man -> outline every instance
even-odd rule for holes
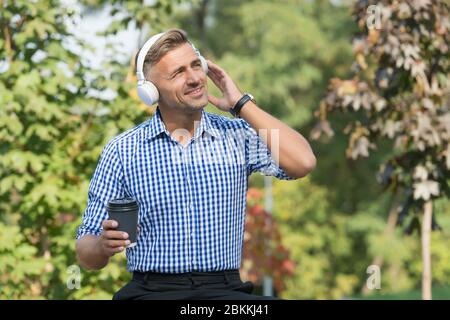
[[[152,82],[145,88],[156,92],[145,93],[144,101],[151,104],[156,98],[159,106],[151,119],[114,138],[105,146],[89,187],[89,200],[77,237],[77,257],[81,266],[87,269],[100,269],[107,265],[110,257],[124,250],[129,243],[127,234],[116,230],[117,222],[108,219],[106,205],[112,198],[133,197],[139,204],[139,233],[136,247],[126,249],[127,269],[133,273],[133,280],[115,294],[113,299],[248,299],[267,298],[251,294],[254,287],[251,282],[242,282],[239,276],[243,239],[248,177],[254,171],[284,179],[294,179],[303,177],[313,170],[317,161],[308,143],[301,135],[258,107],[250,95],[242,93],[227,73],[218,65],[204,59],[188,40],[184,30],[172,29],[158,36],[149,48],[142,50],[145,60],[137,74],[145,77],[144,81]],[[221,110],[233,112],[235,119],[207,113],[203,110],[208,101]],[[207,94],[207,75],[222,93],[221,99]]]

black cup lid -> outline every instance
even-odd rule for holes
[[[113,199],[108,202],[108,207],[113,208],[135,207],[139,206],[138,205],[135,199],[126,197],[125,198],[121,198]]]

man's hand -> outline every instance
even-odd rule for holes
[[[208,66],[208,76],[219,89],[222,93],[224,95],[220,98],[210,95],[208,95],[208,100],[215,106],[221,110],[225,111],[229,111],[237,102],[243,95],[231,78],[223,69],[209,60],[207,60]]]
[[[101,235],[99,236],[98,241],[99,247],[101,251],[106,257],[110,257],[124,250],[126,246],[130,244],[130,241],[128,240],[129,236],[126,232],[118,231],[114,230],[119,226],[117,222],[113,220],[104,220],[102,223],[103,231]]]

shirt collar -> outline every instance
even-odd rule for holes
[[[168,137],[170,134],[166,128],[162,120],[160,112],[159,107],[157,107],[155,112],[151,119],[149,120],[149,124],[146,129],[146,133],[145,135],[146,139],[151,139],[155,137],[164,132]],[[221,137],[220,136],[220,130],[212,125],[210,117],[206,111],[202,110],[202,114],[201,118],[200,125],[194,133],[194,139],[198,139],[205,132],[217,138]]]

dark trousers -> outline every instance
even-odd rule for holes
[[[177,274],[149,273],[144,273],[134,272],[132,280],[118,291],[113,297],[113,300],[205,300],[209,299],[242,300],[279,300],[273,297],[260,296],[252,294],[254,286],[250,281],[242,282],[238,270],[228,270],[230,271],[212,272],[196,272]]]

